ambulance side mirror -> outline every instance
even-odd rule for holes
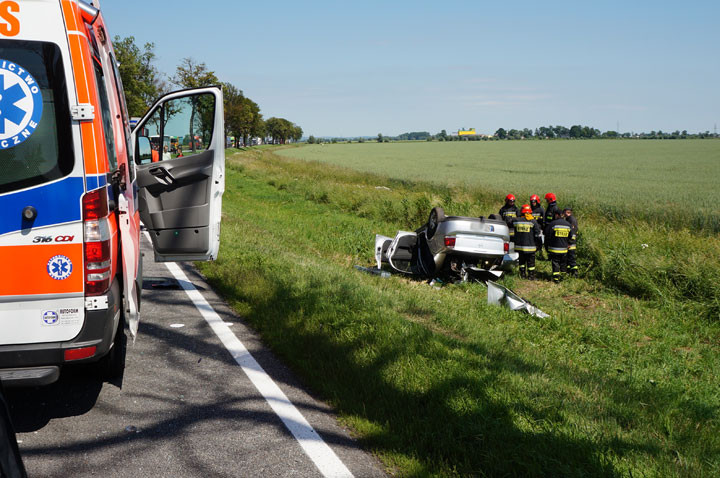
[[[148,137],[144,136],[137,136],[136,155],[136,164],[149,164],[152,160],[152,150],[150,141]]]

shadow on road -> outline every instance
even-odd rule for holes
[[[41,387],[10,389],[6,390],[6,395],[12,419],[17,432],[30,432],[39,430],[45,426],[51,419],[83,415],[93,408],[101,391],[103,383],[100,379],[88,375],[88,367],[63,367],[60,379],[53,384]]]

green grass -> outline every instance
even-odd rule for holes
[[[645,141],[637,140],[603,140],[547,141],[418,142],[337,144],[312,145],[280,151],[280,155],[308,161],[316,161],[348,167],[361,171],[380,174],[393,178],[481,188],[495,196],[498,210],[504,195],[511,191],[525,203],[532,193],[556,192],[560,204],[583,209],[585,213],[620,219],[634,217],[650,220],[656,224],[694,227],[715,233],[720,232],[720,186],[720,140],[704,140]]]
[[[619,220],[611,229],[601,219],[582,222],[581,262],[583,277],[554,286],[545,282],[530,283],[510,275],[503,281],[552,315],[545,321],[486,304],[486,290],[479,284],[433,288],[424,283],[395,276],[387,280],[355,271],[351,265],[371,263],[373,234],[391,234],[425,219],[429,204],[443,202],[451,213],[473,214],[492,206],[494,200],[471,188],[392,180],[381,176],[277,157],[272,150],[249,150],[229,158],[220,255],[218,261],[200,266],[210,281],[314,391],[332,404],[363,445],[377,454],[392,472],[402,476],[717,476],[720,472],[719,322],[717,318],[718,240],[674,229],[659,230]],[[540,262],[541,276],[548,277],[548,263]],[[704,274],[717,281],[715,285],[701,284]],[[673,264],[685,264],[681,275]]]

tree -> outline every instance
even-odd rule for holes
[[[504,128],[500,128],[495,132],[495,136],[499,138],[500,139],[506,139],[507,135],[507,133],[505,129]]]
[[[312,135],[310,135],[307,141],[308,144],[314,144],[316,141],[314,136]]]
[[[184,89],[197,88],[208,86],[217,85],[220,83],[214,72],[210,71],[204,62],[199,63],[189,57],[182,59],[176,70],[176,74],[169,80],[176,86]],[[190,101],[192,107],[190,117],[190,136],[194,136],[196,122],[198,113],[201,111],[207,112],[212,110],[208,108],[201,108],[200,103],[206,100],[203,96],[191,96]],[[209,123],[200,117],[201,124],[209,127]],[[192,141],[192,149],[195,150],[195,141]],[[206,131],[201,132],[206,133]]]
[[[384,139],[383,140],[383,136],[380,132],[377,137],[377,141],[378,143],[382,143]]]
[[[225,136],[235,136],[234,146],[239,148],[240,139],[243,129],[243,122],[245,119],[244,96],[242,91],[229,83],[223,83],[224,112],[225,118]]]
[[[114,49],[126,100],[129,116],[142,116],[160,94],[161,84],[159,73],[154,65],[155,56],[153,43],[145,43],[142,49],[135,44],[135,38],[131,36],[124,38],[115,35],[113,42]]]
[[[218,85],[220,82],[214,72],[209,70],[207,66],[203,61],[199,63],[189,57],[182,59],[179,65],[177,66],[175,75],[170,80],[173,84],[184,89],[195,88]]]
[[[272,117],[265,122],[268,135],[271,137],[274,143],[285,144],[287,140],[298,141],[302,136],[303,131],[299,126],[283,118]]]

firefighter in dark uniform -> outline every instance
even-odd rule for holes
[[[571,208],[565,208],[563,211],[563,218],[569,223],[571,227],[567,257],[567,269],[569,274],[573,276],[577,276],[578,268],[576,261],[576,249],[578,230],[578,224],[577,219],[573,216]]]
[[[554,220],[555,212],[560,214],[560,210],[557,204],[556,195],[550,192],[545,195],[545,199],[547,202],[547,207],[545,213],[544,220],[542,225],[544,229],[548,224]]]
[[[554,212],[554,219],[545,226],[545,246],[552,265],[552,277],[554,282],[558,284],[561,279],[561,274],[566,272],[566,262],[571,232],[571,227],[570,223],[563,219],[560,210],[556,208]]]
[[[531,280],[535,280],[535,256],[537,248],[537,240],[541,233],[541,229],[538,223],[533,217],[531,207],[525,203],[521,209],[522,216],[517,218],[512,219],[512,226],[515,232],[514,241],[515,245],[515,249],[519,254],[519,264],[520,276]]]
[[[533,217],[538,223],[541,228],[544,226],[544,222],[545,210],[541,204],[540,198],[537,194],[533,194],[530,198],[530,204],[532,212]]]
[[[542,232],[544,228],[545,210],[541,204],[540,198],[537,194],[533,194],[530,198],[530,204],[532,211],[533,218],[538,222],[541,231],[541,235],[537,239],[536,244],[537,248],[537,252],[536,254],[539,259],[542,254],[542,250],[543,242]]]
[[[518,217],[520,213],[515,203],[515,196],[512,194],[508,194],[505,199],[505,205],[499,209],[499,214],[503,221],[507,223],[510,230],[509,233],[511,241],[513,240],[514,236],[514,230],[511,225],[513,219]]]

